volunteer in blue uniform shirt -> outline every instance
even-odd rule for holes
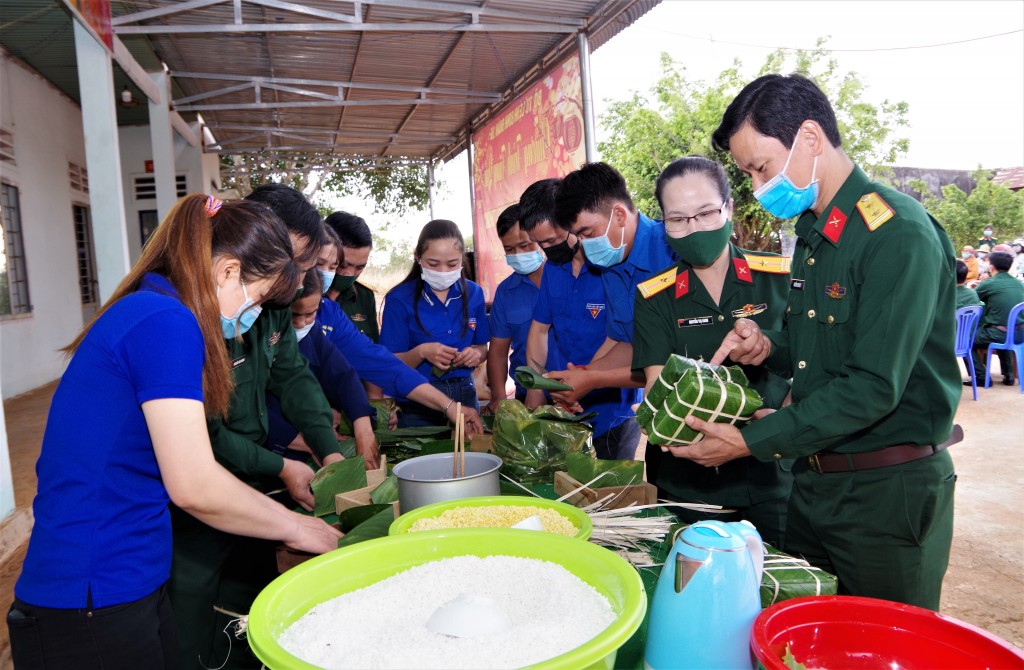
[[[373,430],[376,411],[370,404],[356,372],[347,359],[324,335],[316,317],[325,284],[322,273],[308,272],[305,277],[302,295],[291,306],[293,327],[296,331],[299,352],[308,361],[310,370],[317,379],[332,409],[342,412],[351,423],[356,453],[364,457],[368,468],[379,468],[379,451]],[[289,457],[305,459],[311,451],[299,432],[282,414],[280,401],[275,394],[267,393],[268,428],[268,444],[275,451]]]
[[[505,389],[510,369],[529,364],[526,357],[527,338],[539,292],[545,257],[537,244],[532,241],[520,225],[520,207],[513,204],[500,214],[496,223],[498,236],[502,243],[506,261],[514,271],[497,286],[490,313],[491,336],[487,362],[488,382],[491,393],[489,409],[495,411],[498,403],[506,398]],[[527,391],[516,382],[515,398],[524,401]]]
[[[606,339],[608,308],[600,269],[587,261],[577,238],[564,229],[554,225],[551,220],[559,180],[549,179],[532,184],[521,196],[521,224],[544,251],[549,261],[544,268],[540,293],[528,337],[527,356],[528,360],[547,361],[550,368],[563,368],[570,364],[583,366],[589,364]],[[577,401],[584,411],[596,412],[593,443],[599,459],[633,459],[640,437],[640,431],[630,406],[638,401],[637,390],[601,387],[585,395]],[[527,393],[527,406],[533,408],[545,403],[543,391],[532,390]],[[553,335],[554,346],[548,345]]]
[[[634,296],[637,285],[678,262],[678,257],[666,241],[664,228],[636,209],[622,175],[606,163],[589,163],[566,175],[559,185],[553,217],[556,225],[567,229],[580,238],[587,260],[601,268],[609,309],[607,340],[587,370],[572,370],[551,373],[549,377],[559,379],[574,387],[575,391],[555,393],[554,397],[570,401],[595,388],[612,387],[643,387],[643,375],[631,373]]]
[[[380,342],[408,365],[429,379],[432,386],[443,392],[453,405],[458,402],[476,412],[479,408],[472,372],[486,359],[489,331],[482,288],[463,277],[464,244],[461,232],[453,221],[433,220],[423,227],[414,252],[414,264],[406,279],[388,293],[384,307]],[[443,425],[445,418],[440,412],[413,401],[400,402],[399,426]]]
[[[37,469],[39,484],[33,507],[35,523],[7,621],[14,665],[20,670],[43,669],[112,670],[177,666],[176,633],[166,588],[171,560],[169,500],[200,520],[226,532],[285,541],[295,548],[319,552],[335,548],[339,534],[321,521],[295,514],[243,484],[214,461],[206,426],[206,415],[223,415],[228,409],[232,380],[220,322],[245,323],[261,301],[285,297],[293,291],[297,274],[284,224],[262,207],[248,202],[224,204],[200,194],[183,198],[159,227],[134,268],[66,351],[73,356],[53,398]]]

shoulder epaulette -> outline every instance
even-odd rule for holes
[[[873,192],[864,195],[858,200],[856,207],[868,229],[872,232],[894,216],[896,212],[881,197],[878,193]]]
[[[637,285],[638,289],[646,300],[675,284],[676,268],[674,267]]]
[[[764,255],[748,253],[744,253],[743,255],[752,271],[781,274],[789,274],[791,270],[791,258],[784,256]]]

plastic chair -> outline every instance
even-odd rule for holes
[[[973,344],[983,308],[979,305],[960,308],[956,313],[957,326],[956,331],[956,355],[965,358],[972,385],[973,399],[977,401],[977,388],[972,350]]]
[[[986,355],[986,368],[985,389],[991,386],[991,358],[993,350],[1003,350],[1014,351],[1016,358],[1016,366],[1017,380],[1021,387],[1020,393],[1024,394],[1024,327],[1017,328],[1018,317],[1024,309],[1024,301],[1012,307],[1007,320],[1007,336],[1004,343],[993,343],[989,344]],[[1004,375],[1008,372],[1003,370]]]

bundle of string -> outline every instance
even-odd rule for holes
[[[458,402],[456,406],[456,420],[455,424],[452,475],[452,479],[456,479],[465,476],[465,419],[462,409],[462,403]]]

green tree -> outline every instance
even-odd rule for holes
[[[646,96],[636,92],[630,99],[613,102],[600,121],[611,137],[599,144],[601,155],[624,175],[640,210],[653,215],[661,215],[654,193],[655,179],[669,162],[685,155],[702,155],[718,161],[726,167],[735,198],[734,224],[739,247],[757,250],[780,250],[779,233],[786,221],[775,219],[761,207],[753,196],[750,180],[736,166],[727,152],[715,151],[711,145],[711,134],[718,125],[728,104],[748,81],[740,72],[741,62],[737,60],[711,83],[689,78],[684,67],[664,52],[661,56],[662,76]],[[815,80],[829,98],[835,108],[845,151],[852,160],[878,179],[888,177],[887,167],[908,150],[909,140],[896,135],[906,125],[907,103],[887,100],[876,106],[864,100],[865,85],[855,72],[840,73],[836,62],[822,46],[826,40],[819,39],[815,50],[787,53],[780,50],[770,54],[757,74],[797,71]]]
[[[921,194],[923,205],[945,228],[956,249],[975,244],[986,226],[992,226],[995,240],[1003,241],[1020,237],[1024,223],[1024,192],[1015,192],[1000,184],[990,181],[991,172],[980,168],[971,175],[977,183],[969,195],[953,183],[942,187],[940,197],[931,192],[922,180],[911,180],[908,185]]]
[[[426,208],[429,201],[426,165],[406,163],[399,159],[389,164],[379,164],[370,159],[348,158],[325,153],[308,154],[268,155],[252,154],[221,156],[221,168],[224,188],[235,188],[244,196],[262,184],[272,182],[287,184],[301,191],[315,201],[318,195],[354,195],[374,202],[379,212],[398,214],[410,209],[419,210]]]

